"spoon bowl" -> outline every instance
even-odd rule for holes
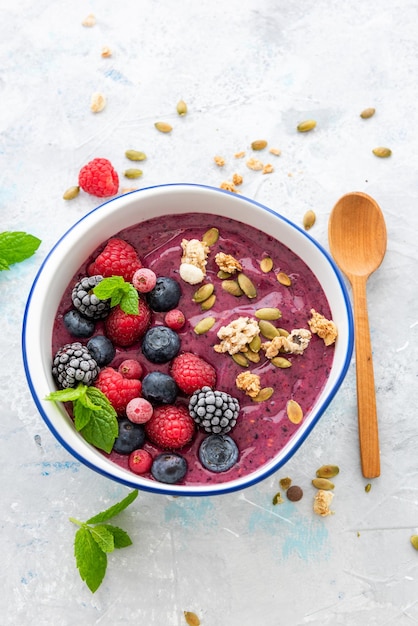
[[[373,198],[362,192],[353,192],[343,196],[335,205],[330,215],[328,233],[330,249],[337,264],[351,283],[353,295],[358,413],[361,464],[364,477],[373,478],[380,476],[380,458],[373,364],[367,306],[367,298],[366,285],[368,277],[381,265],[386,251],[387,235],[384,218],[380,208]]]

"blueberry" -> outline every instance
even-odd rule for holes
[[[179,283],[171,277],[159,277],[157,279],[155,287],[146,295],[147,301],[151,309],[157,312],[164,312],[176,308],[181,296],[181,289]]]
[[[102,335],[96,335],[89,340],[86,346],[92,356],[96,361],[99,367],[103,367],[111,362],[116,354],[116,350],[113,344],[106,336]]]
[[[121,419],[119,422],[119,434],[115,441],[113,448],[114,451],[120,454],[129,454],[133,451],[142,447],[145,440],[145,430],[143,424],[136,424],[127,419]]]
[[[206,437],[202,442],[199,449],[199,458],[203,466],[207,469],[214,472],[222,472],[228,470],[237,462],[239,453],[237,445],[232,438],[227,435],[217,435],[213,434]]]
[[[157,371],[152,371],[143,378],[142,385],[142,393],[143,397],[153,404],[174,404],[177,397],[178,390],[176,382],[170,375]]]
[[[64,323],[69,333],[75,337],[81,338],[85,338],[90,337],[93,333],[95,329],[95,322],[82,316],[80,312],[76,309],[72,309],[65,314],[63,318]]]
[[[147,359],[153,363],[166,363],[175,357],[178,353],[180,349],[180,339],[178,334],[167,326],[157,325],[148,330],[144,336],[142,343],[142,352]]]
[[[151,474],[157,481],[171,484],[176,483],[183,479],[187,471],[187,462],[184,457],[176,453],[163,453],[155,457],[151,467]]]

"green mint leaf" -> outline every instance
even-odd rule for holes
[[[96,525],[98,526],[91,527],[90,530],[91,535],[98,545],[103,552],[108,553],[113,552],[115,548],[114,541],[114,536],[112,532],[107,529],[105,525]]]
[[[23,261],[33,255],[39,247],[41,240],[34,236],[23,232],[13,231],[15,232],[8,231],[0,233],[0,269],[9,269],[9,265]]]
[[[138,293],[132,285],[132,289],[130,289],[125,293],[123,295],[120,302],[120,308],[125,312],[129,314],[135,315],[139,315],[139,298]]]
[[[85,427],[86,427],[90,420],[92,415],[92,410],[86,407],[82,402],[76,401],[73,405],[74,424],[77,431],[81,431]]]
[[[116,516],[125,509],[137,498],[138,494],[138,490],[133,490],[122,500],[114,505],[91,518],[85,523],[92,524],[101,523],[106,521]]]
[[[132,545],[132,541],[127,533],[122,529],[113,525],[107,524],[104,525],[109,532],[112,533],[114,541],[114,549],[120,549]]]
[[[107,569],[107,556],[93,537],[91,533],[91,529],[83,524],[76,532],[74,544],[74,553],[77,567],[79,571],[81,579],[85,581],[91,592],[94,593],[102,583]]]
[[[105,278],[94,287],[93,292],[99,299],[103,300],[110,299],[111,308],[120,305],[120,306],[124,312],[135,315],[138,315],[139,311],[138,304],[138,293],[131,283],[127,282],[120,276],[113,276]]]
[[[83,384],[79,384],[76,388],[68,388],[52,392],[44,399],[57,402],[67,402],[71,401],[73,402],[81,398],[85,392],[84,387],[87,387]]]
[[[91,411],[90,418],[84,427],[79,431],[87,442],[104,451],[110,453],[119,431],[118,426],[117,415],[112,406],[109,404],[97,410]]]

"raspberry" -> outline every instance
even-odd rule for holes
[[[132,278],[132,283],[135,288],[141,293],[145,293],[150,292],[154,288],[156,284],[157,278],[156,274],[150,269],[146,268],[139,268],[135,273]]]
[[[114,195],[118,192],[119,182],[118,175],[109,160],[102,158],[95,158],[83,167],[81,169],[79,173],[79,185],[85,192],[98,197],[106,197]]]
[[[125,378],[132,379],[140,379],[142,375],[143,371],[142,365],[138,361],[134,359],[126,359],[119,365],[118,370]]]
[[[206,386],[213,388],[216,383],[216,372],[214,367],[200,357],[188,352],[180,355],[175,358],[172,364],[171,370],[171,374],[180,389],[185,393],[190,395],[198,389]]]
[[[164,321],[167,326],[173,330],[177,331],[181,329],[185,323],[185,317],[182,311],[178,309],[173,309],[168,311],[164,317]]]
[[[195,430],[195,425],[185,406],[165,405],[155,408],[151,419],[145,425],[146,434],[151,442],[165,449],[178,449],[183,447],[192,440]]]
[[[149,326],[151,319],[151,313],[149,308],[144,300],[139,299],[139,311],[138,315],[126,313],[118,306],[114,307],[111,311],[105,322],[106,333],[108,338],[115,344],[122,347],[130,346],[143,336]]]
[[[89,276],[100,275],[104,277],[118,276],[122,276],[126,282],[130,282],[136,270],[142,267],[142,264],[135,249],[127,242],[121,239],[115,238],[111,238],[107,243],[106,247],[90,265],[88,269]]]
[[[136,397],[129,401],[126,407],[126,415],[129,420],[134,423],[140,424],[144,424],[152,417],[153,411],[153,406],[149,401],[142,397]]]
[[[133,451],[130,455],[128,461],[129,467],[131,471],[137,474],[142,474],[146,473],[150,470],[153,460],[153,458],[149,452],[143,449],[139,449]]]
[[[128,403],[134,398],[138,397],[141,393],[142,385],[139,380],[130,380],[125,378],[112,367],[105,367],[100,372],[94,384],[108,399],[117,413],[120,415],[124,414]]]

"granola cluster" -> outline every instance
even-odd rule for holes
[[[334,495],[331,491],[326,491],[321,489],[316,492],[314,500],[313,509],[314,513],[323,517],[328,516],[333,514],[334,512],[330,510],[330,505],[333,499]]]
[[[207,257],[209,252],[209,247],[203,242],[196,239],[186,240],[188,239],[183,239],[181,245],[183,252],[179,272],[182,279],[190,284],[198,284],[204,279],[206,272]]]
[[[287,337],[281,336],[274,337],[271,341],[266,342],[261,345],[261,347],[265,352],[266,358],[271,359],[278,355],[281,352],[296,354],[303,354],[304,350],[308,347],[311,337],[311,332],[306,329],[294,329]]]
[[[248,317],[239,317],[227,325],[220,328],[217,334],[218,338],[222,341],[214,346],[214,350],[219,353],[228,353],[231,355],[246,351],[249,343],[260,333],[260,329],[256,320]]]
[[[250,371],[246,371],[239,374],[236,379],[236,384],[237,388],[245,392],[249,397],[253,398],[257,397],[261,389],[260,376],[256,374],[252,374]]]
[[[308,322],[311,332],[317,334],[321,338],[322,338],[326,346],[332,345],[335,341],[337,337],[338,333],[337,328],[334,322],[326,318],[321,314],[315,311],[315,309],[311,309],[311,313],[312,317]]]
[[[240,262],[231,255],[222,252],[218,252],[215,257],[215,261],[218,266],[220,270],[232,274],[236,272],[242,270],[242,266]]]

